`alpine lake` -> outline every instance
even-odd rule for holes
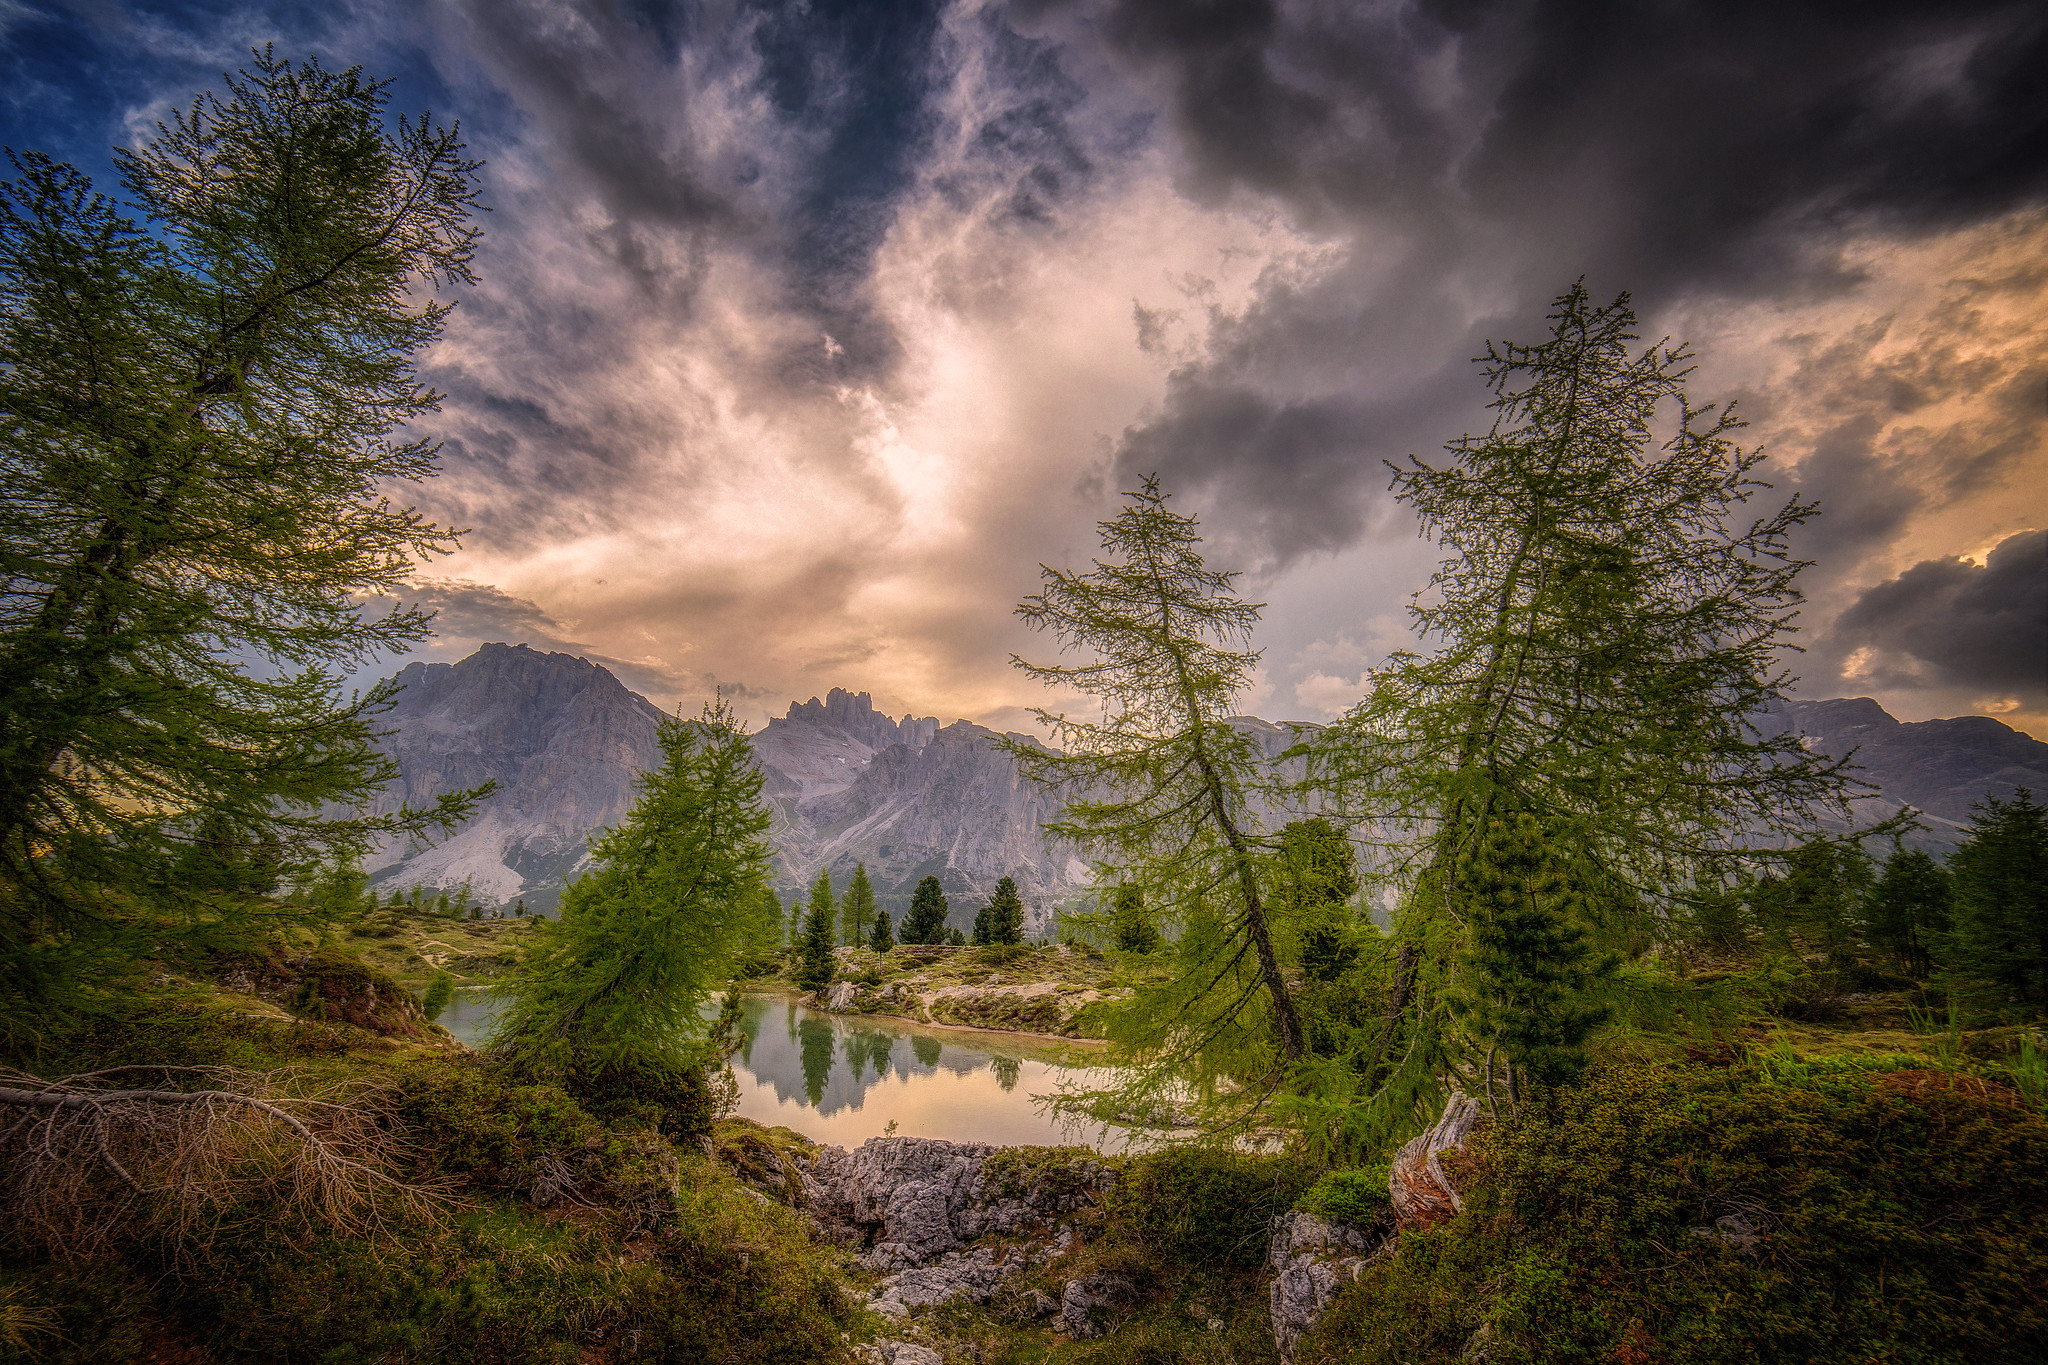
[[[740,1092],[734,1115],[768,1125],[786,1127],[816,1141],[851,1148],[875,1136],[909,1136],[1004,1145],[1085,1145],[1110,1153],[1153,1147],[1163,1136],[1157,1131],[1054,1115],[1046,1100],[1068,1089],[1099,1087],[1108,1080],[1104,1069],[1089,1064],[1090,1047],[1036,1036],[930,1026],[894,1018],[824,1013],[790,998],[750,993],[742,998],[738,1048],[729,1062]],[[502,999],[489,991],[458,991],[438,1020],[453,1036],[473,1046],[488,1036]]]

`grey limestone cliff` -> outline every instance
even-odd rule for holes
[[[500,785],[467,826],[433,846],[407,845],[382,850],[369,866],[379,883],[470,887],[479,900],[550,907],[596,831],[622,818],[635,799],[635,777],[658,761],[658,708],[585,659],[492,643],[456,664],[412,664],[402,671],[384,742],[400,771],[383,808],[494,780]],[[792,706],[753,736],[776,826],[778,890],[788,900],[828,868],[838,887],[864,862],[883,908],[901,915],[921,877],[937,876],[952,902],[952,923],[964,929],[1002,876],[1014,876],[1027,906],[1027,933],[1040,933],[1053,910],[1089,894],[1089,870],[1073,848],[1049,841],[1041,827],[1058,813],[1058,801],[1022,777],[993,730],[967,722],[879,714],[867,694],[834,690]],[[1862,804],[1869,819],[1910,804],[1923,812],[1930,830],[1918,839],[1938,851],[1955,843],[1975,801],[2027,787],[2048,795],[2048,745],[1984,716],[1902,724],[1868,698],[1784,703],[1763,718],[1764,728],[1796,730],[1815,749],[1854,757],[1878,791]],[[1232,721],[1274,760],[1300,737],[1301,727],[1241,717]]]

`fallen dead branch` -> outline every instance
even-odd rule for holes
[[[239,1213],[361,1236],[435,1213],[446,1200],[442,1188],[403,1181],[392,1172],[405,1150],[362,1102],[371,1087],[333,1084],[300,1094],[296,1072],[248,1073],[224,1067],[119,1067],[49,1080],[0,1068],[0,1208],[17,1236],[67,1258],[91,1256],[113,1241],[154,1233],[183,1248],[202,1242]]]

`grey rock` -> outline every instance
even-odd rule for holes
[[[1749,1220],[1737,1213],[1719,1216],[1711,1226],[1698,1226],[1688,1229],[1690,1235],[1701,1239],[1718,1241],[1742,1253],[1749,1253],[1761,1239],[1761,1231]]]
[[[1096,1316],[1096,1310],[1108,1308],[1127,1301],[1134,1291],[1134,1286],[1125,1278],[1112,1275],[1094,1275],[1069,1280],[1063,1288],[1061,1299],[1061,1319],[1069,1334],[1078,1339],[1094,1339],[1105,1334],[1106,1329]]]
[[[1024,1269],[1028,1262],[1020,1255],[999,1262],[991,1248],[979,1247],[962,1252],[949,1253],[931,1264],[904,1269],[886,1277],[872,1290],[868,1306],[875,1311],[894,1318],[906,1316],[911,1308],[935,1306],[960,1299],[986,1304],[1006,1278]]]
[[[824,1005],[828,1010],[845,1011],[854,1007],[858,989],[853,982],[841,981],[831,985],[824,993]]]
[[[1081,1179],[1060,1192],[1040,1185],[1013,1189],[987,1177],[986,1166],[997,1147],[918,1138],[875,1138],[849,1153],[838,1147],[819,1148],[812,1157],[805,1188],[812,1213],[822,1221],[852,1227],[872,1242],[861,1263],[873,1270],[890,1271],[924,1265],[974,1239],[991,1234],[1049,1239],[1049,1249],[1069,1245],[1072,1231],[1061,1226],[1066,1218],[1097,1201],[1115,1177],[1103,1163],[1082,1160]]]
[[[854,1347],[854,1354],[869,1365],[944,1365],[943,1357],[934,1349],[919,1344],[890,1339],[882,1339],[871,1344]]]
[[[1269,1262],[1276,1274],[1268,1294],[1277,1350],[1283,1365],[1291,1365],[1300,1337],[1312,1330],[1341,1286],[1355,1278],[1384,1239],[1374,1233],[1296,1210],[1276,1218],[1269,1245]]]

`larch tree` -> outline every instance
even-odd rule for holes
[[[697,1126],[704,1101],[702,1003],[726,981],[742,953],[773,931],[760,890],[768,875],[770,813],[761,798],[762,777],[745,731],[724,699],[717,699],[695,721],[665,720],[657,733],[665,764],[642,777],[639,799],[627,817],[592,843],[593,869],[565,889],[559,920],[539,922],[503,987],[512,1001],[491,1039],[491,1050],[531,1077],[556,1081],[603,1109],[653,1102],[664,1110],[664,1122],[686,1129]]]
[[[327,856],[461,815],[464,802],[374,818],[329,816],[365,805],[396,772],[377,748],[374,718],[391,692],[345,693],[345,675],[430,633],[423,612],[366,610],[363,602],[403,585],[419,561],[452,549],[453,533],[388,498],[436,473],[436,443],[402,431],[440,403],[415,368],[453,308],[432,291],[472,281],[478,172],[456,129],[385,115],[389,87],[361,74],[276,59],[267,48],[218,95],[204,94],[115,158],[124,199],[104,198],[77,169],[39,154],[9,154],[17,177],[0,188],[0,716],[0,973],[10,1015],[61,1006],[78,974],[166,950],[184,928],[216,931],[240,909],[236,892],[181,880],[174,867],[197,840],[306,872]]]
[[[876,910],[875,896],[863,862],[857,864],[840,904],[841,935],[843,943],[850,946],[861,946],[868,936]]]
[[[1097,715],[1036,712],[1057,746],[1005,741],[1024,775],[1068,797],[1062,816],[1046,827],[1094,857],[1100,883],[1135,888],[1160,917],[1182,924],[1179,972],[1141,990],[1109,1022],[1127,1106],[1167,1102],[1191,1086],[1219,1128],[1248,1121],[1304,1051],[1302,1027],[1276,945],[1266,899],[1272,849],[1250,799],[1266,780],[1262,756],[1249,737],[1229,724],[1259,656],[1246,647],[1261,608],[1232,594],[1235,575],[1204,564],[1196,520],[1172,511],[1156,478],[1147,478],[1115,518],[1099,523],[1103,557],[1082,573],[1042,565],[1042,589],[1017,609],[1026,625],[1051,635],[1074,662],[1015,665],[1047,685],[1077,692],[1098,703]]]
[[[1801,598],[1787,538],[1816,508],[1796,498],[1752,516],[1761,452],[1734,444],[1741,422],[1729,407],[1696,407],[1685,392],[1690,354],[1664,341],[1634,350],[1636,319],[1626,296],[1597,307],[1580,284],[1558,299],[1541,343],[1490,345],[1482,360],[1496,416],[1490,432],[1449,442],[1447,460],[1396,467],[1392,487],[1447,556],[1409,610],[1420,643],[1372,672],[1365,698],[1308,747],[1311,783],[1373,839],[1373,868],[1406,894],[1396,928],[1403,949],[1388,1022],[1359,1063],[1325,1073],[1328,1093],[1360,1123],[1383,1132],[1409,1124],[1432,1096],[1418,1077],[1447,1071],[1478,1087],[1485,1032],[1451,1029],[1441,1007],[1453,993],[1476,999],[1491,990],[1468,979],[1492,959],[1471,938],[1484,905],[1516,897],[1535,914],[1572,917],[1600,949],[1640,950],[1689,920],[1690,908],[1774,859],[1826,809],[1848,820],[1843,766],[1758,723],[1791,681],[1781,663]],[[1521,939],[1558,946],[1557,981],[1569,982],[1572,937],[1563,922]],[[1572,889],[1569,901],[1549,891],[1556,878]],[[1530,836],[1544,847],[1540,859],[1524,854]]]

